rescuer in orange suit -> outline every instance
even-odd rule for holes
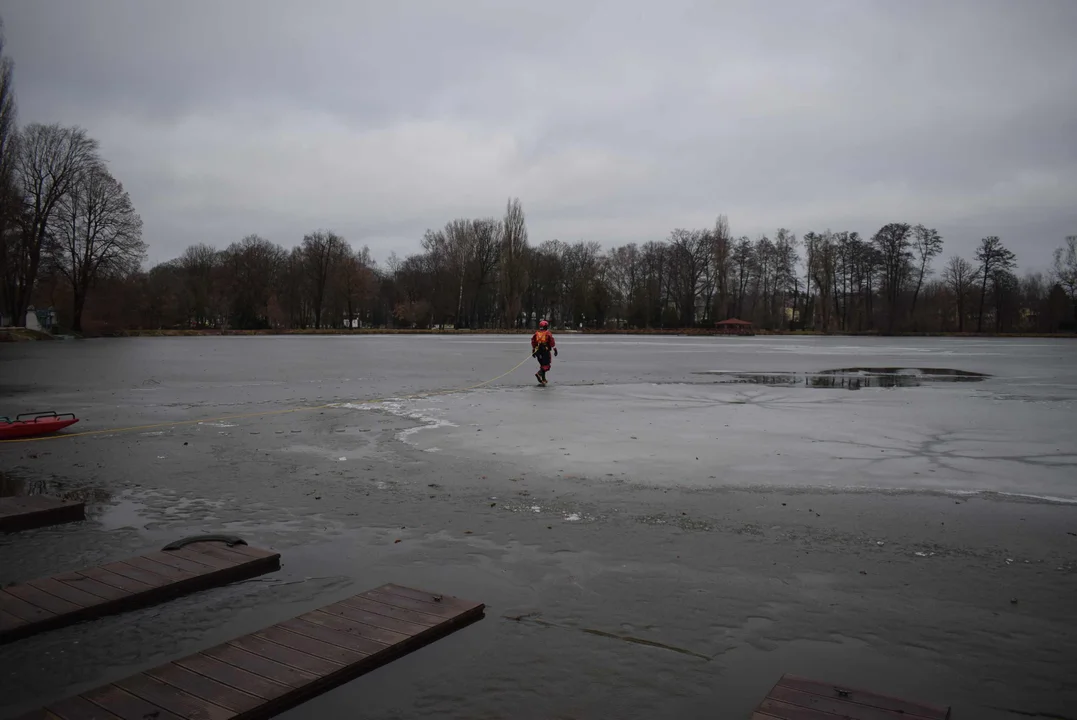
[[[546,372],[550,370],[552,361],[551,352],[555,357],[558,353],[554,337],[549,330],[549,323],[545,320],[540,320],[538,330],[532,335],[531,342],[534,357],[538,360],[540,368],[535,374],[539,384],[545,386],[547,383]]]

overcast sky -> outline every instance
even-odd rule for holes
[[[673,227],[706,227],[724,212],[735,235],[853,229],[868,237],[887,221],[922,223],[940,229],[948,252],[969,255],[982,235],[999,234],[1026,269],[1047,269],[1052,251],[1077,224],[1077,0],[745,0],[741,2],[498,0],[0,0],[22,122],[80,124],[99,140],[112,171],[129,189],[143,220],[152,263],[174,257],[194,241],[223,246],[253,232],[290,247],[313,229],[333,228],[357,246],[368,245],[377,260],[417,250],[422,232],[456,217],[500,215],[509,195],[522,198],[532,240],[600,240],[604,246],[665,238]]]

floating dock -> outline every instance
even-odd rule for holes
[[[0,497],[0,532],[12,532],[84,520],[85,516],[85,505],[81,502],[69,501],[42,495],[31,495],[14,497]]]
[[[754,711],[751,720],[950,720],[950,708],[938,707],[866,691],[790,675],[783,675],[760,705]]]
[[[64,700],[57,701],[23,716],[19,720],[50,720],[129,719],[178,720],[191,717],[206,720],[249,720],[269,717],[409,653],[482,618],[485,605],[390,584],[360,594],[228,642]]]
[[[174,549],[167,549],[91,568],[38,579],[0,589],[0,644],[97,617],[155,604],[174,597],[275,571],[280,567],[280,554],[248,546],[237,539],[230,542],[213,540],[186,543]]]

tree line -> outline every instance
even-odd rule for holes
[[[42,277],[64,284],[69,301],[69,327],[79,331],[88,292],[104,278],[127,278],[137,274],[145,255],[146,244],[142,241],[142,223],[124,186],[111,174],[99,153],[98,143],[81,128],[39,123],[18,127],[13,62],[3,52],[2,25],[0,21],[0,315],[13,324],[23,326]]]
[[[510,198],[500,216],[456,219],[424,233],[418,252],[377,265],[366,247],[358,249],[332,230],[313,230],[291,249],[253,234],[220,249],[200,242],[175,259],[143,270],[142,223],[122,185],[110,174],[95,142],[81,128],[39,124],[17,127],[11,61],[3,55],[0,41],[0,313],[20,326],[31,304],[60,307],[64,326],[80,332],[88,315],[92,331],[163,328],[287,329],[369,327],[440,328],[528,328],[547,317],[557,328],[624,329],[712,327],[716,321],[737,317],[765,329],[808,329],[826,332],[996,332],[1073,330],[1077,295],[1077,236],[1069,236],[1055,254],[1052,273],[1015,275],[1016,255],[997,237],[984,237],[971,258],[953,256],[939,267],[944,241],[938,231],[921,224],[889,222],[867,238],[854,231],[810,231],[799,237],[785,227],[755,238],[734,237],[724,215],[708,228],[673,229],[665,239],[604,249],[595,241],[530,243],[522,202]]]
[[[1077,236],[1068,237],[1056,253],[1053,273],[1015,275],[1016,257],[997,236],[983,238],[971,259],[955,256],[939,265],[944,240],[935,229],[907,223],[887,223],[867,239],[854,231],[808,232],[799,238],[786,228],[754,239],[733,236],[723,215],[708,229],[674,229],[665,239],[604,249],[596,242],[530,244],[522,202],[513,197],[500,217],[461,218],[425,232],[419,252],[376,265],[366,247],[358,250],[329,229],[310,232],[291,250],[253,234],[219,250],[204,244],[192,245],[177,259],[114,279],[108,304],[114,326],[150,328],[335,328],[364,327],[508,329],[533,327],[543,317],[558,327],[620,329],[713,327],[714,322],[737,316],[766,329],[809,329],[827,332],[1054,332],[1073,329],[1077,292]],[[129,308],[121,318],[116,307]]]

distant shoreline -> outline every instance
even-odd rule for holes
[[[182,329],[122,330],[86,335],[85,337],[204,337],[324,335],[529,335],[535,331],[531,329],[438,329],[363,328],[359,329],[270,329],[252,330],[230,329]],[[924,337],[1047,339],[1076,339],[1076,333],[961,333],[951,332],[917,333],[911,332],[888,334],[877,332],[840,332],[765,330],[756,330],[754,336],[825,337],[895,337],[911,338]],[[554,330],[560,333],[578,335],[683,336],[725,338],[741,338],[750,336],[718,333],[707,328],[673,329],[656,329],[595,330]],[[13,342],[60,339],[66,337],[20,328],[0,328],[0,342]]]

